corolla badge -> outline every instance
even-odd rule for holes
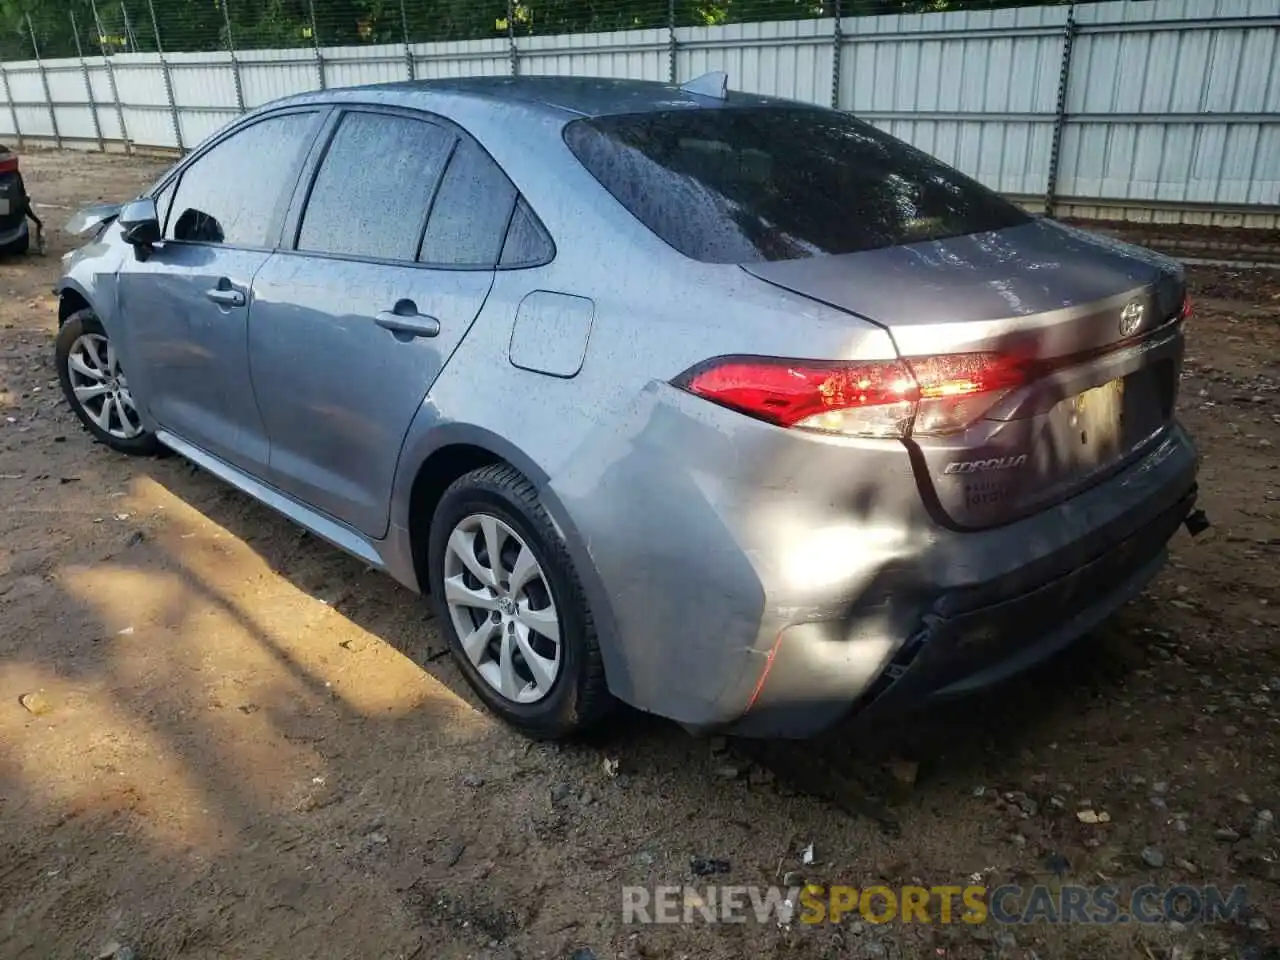
[[[1145,305],[1139,301],[1132,301],[1124,307],[1120,315],[1119,330],[1121,336],[1126,337],[1133,335],[1141,328],[1145,315]]]

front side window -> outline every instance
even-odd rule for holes
[[[302,251],[384,260],[415,261],[424,222],[442,172],[456,140],[453,133],[436,124],[395,115],[355,112],[344,115],[315,177],[299,232],[297,248]]]
[[[567,125],[564,139],[577,158],[627,210],[663,240],[692,259],[716,263],[746,263],[848,253],[1000,229],[1029,222],[1026,212],[958,171],[866,123],[836,111],[791,106],[684,110],[582,119]]]
[[[298,165],[313,136],[314,112],[271,116],[231,135],[194,160],[183,172],[171,201],[165,237],[172,240],[223,244],[246,247],[272,247],[279,218],[293,188]],[[161,204],[165,197],[157,197],[157,210],[163,215]]]

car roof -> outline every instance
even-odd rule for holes
[[[425,109],[486,103],[519,104],[535,114],[569,117],[592,117],[695,108],[710,109],[732,107],[774,105],[801,106],[791,101],[731,91],[725,100],[692,93],[674,85],[651,81],[604,78],[545,76],[499,77],[491,76],[387,83],[312,92],[272,103],[273,108],[291,103],[319,101],[375,103]]]

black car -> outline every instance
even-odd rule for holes
[[[17,155],[0,144],[0,254],[20,254],[26,252],[31,241],[27,222],[28,210],[28,198],[20,171]]]

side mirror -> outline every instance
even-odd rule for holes
[[[124,205],[121,210],[119,220],[125,241],[140,249],[148,249],[162,239],[161,229],[154,200],[150,198],[141,198]]]

